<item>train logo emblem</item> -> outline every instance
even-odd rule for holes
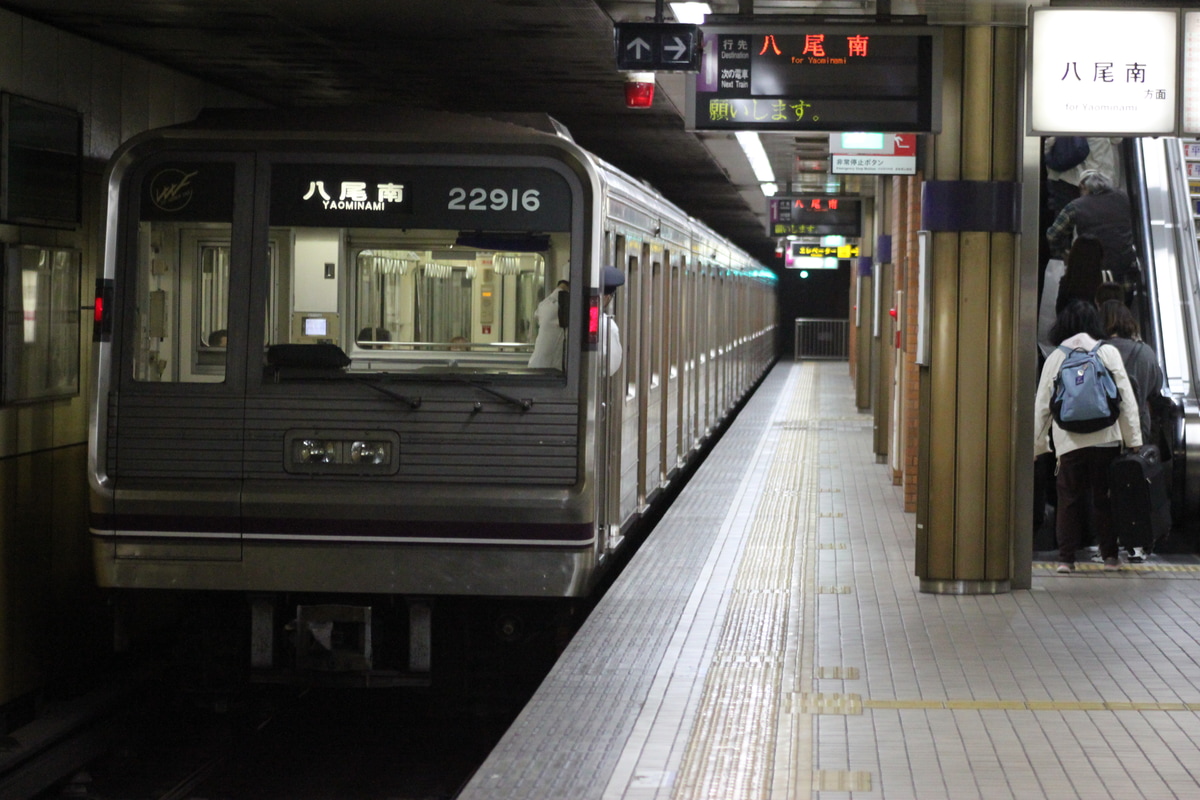
[[[150,199],[156,207],[165,212],[177,212],[185,208],[192,201],[194,194],[192,179],[197,175],[198,171],[185,172],[178,169],[169,168],[161,171],[150,182]]]

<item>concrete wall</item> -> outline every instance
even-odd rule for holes
[[[83,224],[72,230],[0,223],[0,243],[68,247],[81,252],[80,391],[78,397],[0,408],[0,709],[16,700],[85,688],[92,668],[104,659],[112,637],[104,597],[94,588],[87,528],[86,442],[88,421],[87,400],[92,380],[90,307],[96,276],[102,267],[106,195],[101,181],[105,164],[119,144],[143,130],[190,120],[202,107],[256,105],[253,100],[0,9],[0,90],[81,112],[83,120]],[[19,714],[0,712],[0,729],[21,723]]]

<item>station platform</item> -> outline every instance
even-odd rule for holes
[[[1049,561],[1035,562],[1033,589],[992,596],[923,595],[913,574],[915,515],[903,513],[901,491],[872,453],[872,417],[857,412],[845,361],[778,363],[585,624],[517,720],[460,794],[460,800],[759,798],[1055,798],[1167,798],[1200,796],[1200,570],[1194,557],[1158,558],[1111,573],[1083,564],[1076,574],[1058,575]]]

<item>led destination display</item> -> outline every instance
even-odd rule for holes
[[[922,27],[842,26],[758,26],[704,26],[704,56],[699,74],[689,76],[687,122],[694,131],[730,129],[776,131],[900,130],[927,133],[940,129],[939,90],[941,31]]]

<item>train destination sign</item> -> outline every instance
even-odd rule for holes
[[[942,40],[941,29],[919,26],[791,24],[704,25],[701,71],[688,77],[686,124],[689,130],[836,131],[876,130],[934,132],[940,130],[940,96]]]
[[[570,229],[571,190],[565,178],[552,169],[446,168],[437,169],[407,165],[353,164],[276,164],[272,169],[271,225],[290,225],[421,228],[436,227],[500,231],[523,230],[556,231]]]
[[[813,196],[778,196],[769,199],[769,221],[768,236],[816,236],[835,235],[857,237],[861,235],[861,200],[817,195]]]

